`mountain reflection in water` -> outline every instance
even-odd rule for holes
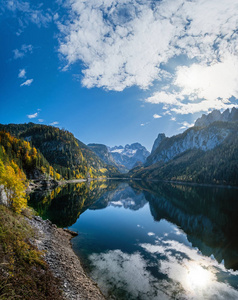
[[[89,183],[72,184],[50,191],[36,192],[31,195],[30,203],[44,219],[49,218],[54,223],[62,227],[68,227],[79,232],[78,236],[72,240],[74,250],[80,257],[86,269],[97,283],[108,299],[238,299],[238,244],[237,240],[238,232],[238,189],[182,185],[159,183],[147,183],[139,181],[122,182],[118,181],[93,181]]]

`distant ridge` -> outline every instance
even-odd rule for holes
[[[222,114],[219,110],[214,110],[210,113],[207,115],[203,114],[202,117],[198,118],[196,121],[194,126],[203,127],[207,126],[217,121],[228,122],[234,122],[238,121],[238,109],[234,107],[231,110],[231,112],[229,109],[225,110]]]
[[[134,143],[130,145],[128,144],[124,146],[126,147],[121,146],[107,147],[106,145],[98,144],[88,144],[88,147],[96,153],[102,160],[108,164],[117,167],[120,172],[125,173],[129,171],[129,170],[138,165],[145,163],[146,159],[150,153],[149,152],[146,148],[139,143]]]

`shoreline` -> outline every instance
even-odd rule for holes
[[[238,186],[228,185],[217,184],[207,183],[202,183],[188,182],[182,181],[164,180],[148,180],[145,182],[157,182],[172,183],[180,185],[186,185],[200,187],[211,187],[216,188],[214,187],[221,188],[226,188],[233,189],[231,188],[238,189]]]
[[[29,180],[29,183],[27,189],[26,187],[26,191],[28,194],[38,189],[52,189],[57,187],[60,186],[72,183],[89,182],[99,180],[97,181],[103,180],[107,180],[111,178],[108,178],[99,177],[97,178],[84,178],[78,179],[62,180],[58,181],[53,179],[33,179]]]
[[[170,180],[149,179],[139,178],[134,178],[127,177],[123,178],[110,178],[108,179],[116,180],[135,181],[141,181],[150,183],[153,182],[169,183],[173,184],[172,183],[180,185],[185,185],[205,187],[212,187],[225,188],[234,189],[238,189],[238,186],[234,185],[226,184],[205,183],[200,183],[184,181]]]
[[[49,220],[44,220],[40,217],[36,216],[31,219],[26,218],[27,220],[36,233],[36,236],[34,242],[36,246],[39,250],[44,252],[44,259],[47,263],[54,276],[60,280],[64,298],[68,300],[77,300],[81,299],[94,300],[106,300],[96,283],[92,281],[85,272],[78,257],[74,252],[70,241],[76,233],[59,228]]]
[[[45,252],[44,259],[48,265],[54,276],[60,280],[60,287],[63,292],[64,299],[71,300],[85,299],[92,300],[104,300],[106,299],[95,282],[89,277],[83,268],[79,258],[73,250],[71,242],[72,238],[78,234],[67,229],[59,228],[49,220],[43,220],[41,217],[35,216],[30,219],[27,220],[36,233],[36,236],[34,242],[38,249]],[[207,184],[185,183],[186,182],[159,180],[150,180],[149,182],[158,182],[171,183],[181,185],[200,186],[223,188],[238,188],[233,186],[211,185]],[[58,186],[70,183],[83,182],[87,182],[87,179],[77,179],[59,182]],[[128,178],[128,180],[143,181],[141,178]],[[126,178],[121,179],[111,178],[107,178],[108,181],[109,179],[116,180],[126,180]],[[92,180],[106,180],[103,178],[98,178]],[[34,192],[34,189],[30,190]]]

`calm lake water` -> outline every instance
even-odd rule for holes
[[[108,299],[135,299],[139,300],[188,299],[238,299],[238,189],[192,186],[161,183],[147,183],[139,181],[124,182],[120,181],[93,181],[89,183],[71,184],[51,191],[37,192],[31,195],[30,203],[39,213],[43,217],[62,227],[67,227],[79,233],[72,241],[73,249],[80,258],[87,272],[99,286]]]

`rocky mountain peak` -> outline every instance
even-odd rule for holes
[[[125,147],[120,146],[117,146],[109,148],[109,152],[110,152],[114,160],[118,165],[124,165],[127,171],[129,170],[139,163],[144,163],[149,155],[150,154],[148,150],[143,146],[139,143],[137,142],[135,143],[130,144],[132,145],[126,144]]]
[[[134,150],[139,150],[137,149],[146,148],[139,143],[134,143],[130,145],[126,145],[125,148],[126,150],[126,148]]]
[[[164,133],[160,133],[159,135],[158,133],[158,136],[155,141],[153,145],[151,153],[153,153],[155,150],[166,137]]]
[[[108,147],[104,145],[100,144],[88,144],[88,147],[96,153],[100,158],[101,159],[108,164],[116,167],[121,171],[119,172],[125,173],[132,168],[137,164],[143,164],[150,153],[148,152],[146,148],[139,143],[134,143],[130,145],[128,144],[124,146],[126,147],[120,146]]]
[[[233,107],[230,114],[230,118],[234,121],[238,121],[238,108]]]
[[[108,148],[110,152],[111,152],[115,150],[122,150],[125,148],[121,145],[118,146],[110,147],[108,147]]]
[[[195,126],[200,127],[205,127],[217,121],[228,122],[234,122],[238,121],[238,109],[234,107],[231,110],[231,112],[229,109],[225,110],[222,114],[219,110],[214,110],[210,113],[207,115],[203,114],[202,117],[197,119],[195,123]]]

